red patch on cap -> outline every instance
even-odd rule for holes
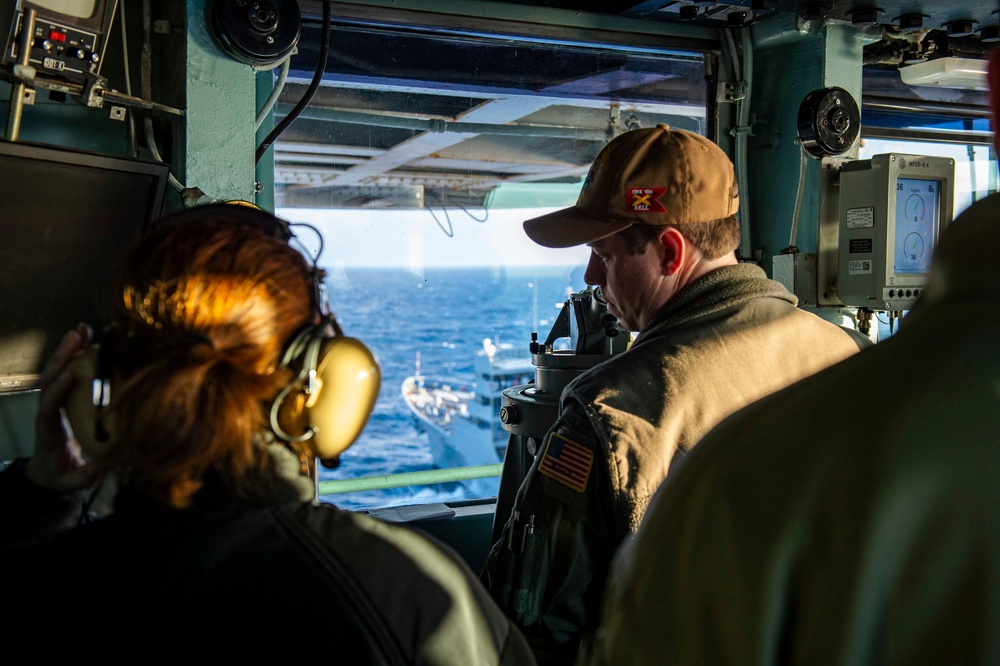
[[[668,189],[662,186],[661,188],[627,188],[627,210],[630,212],[637,212],[666,213],[665,209],[657,199]]]

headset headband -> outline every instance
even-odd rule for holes
[[[259,228],[274,237],[289,243],[294,236],[290,228],[290,223],[248,202],[232,201],[233,202],[207,204],[169,214],[150,224],[149,230],[165,228],[171,226],[201,223],[207,221],[227,221],[237,225],[245,225]]]

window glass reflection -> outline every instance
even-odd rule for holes
[[[589,251],[585,246],[555,251],[534,245],[520,228],[523,220],[573,204],[592,161],[608,139],[627,129],[665,123],[705,133],[705,80],[702,54],[553,44],[416,31],[334,26],[323,84],[308,106],[275,143],[275,209],[285,219],[313,224],[325,237],[322,254],[332,306],[346,333],[362,339],[379,356],[384,380],[375,412],[357,443],[343,455],[339,469],[321,471],[321,481],[500,463],[507,439],[499,421],[499,390],[533,378],[528,347],[533,331],[544,340],[568,295],[585,287],[582,277]],[[499,476],[379,489],[321,497],[343,507],[366,509],[406,504],[491,498],[496,494]],[[295,105],[312,78],[320,42],[316,29],[305,29],[275,110],[277,121]]]

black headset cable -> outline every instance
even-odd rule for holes
[[[287,128],[310,102],[318,89],[327,63],[331,28],[330,24],[331,14],[331,0],[323,0],[323,31],[319,56],[315,72],[309,87],[306,92],[296,105],[268,135],[257,148],[255,164],[259,163],[263,155],[271,145]]]

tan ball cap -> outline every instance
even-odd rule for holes
[[[555,248],[570,247],[597,241],[636,224],[661,225],[679,225],[723,219],[736,213],[740,204],[733,163],[717,145],[701,135],[660,124],[655,127],[627,131],[614,138],[600,151],[590,169],[575,206],[524,221],[523,226],[528,236],[539,245]]]

